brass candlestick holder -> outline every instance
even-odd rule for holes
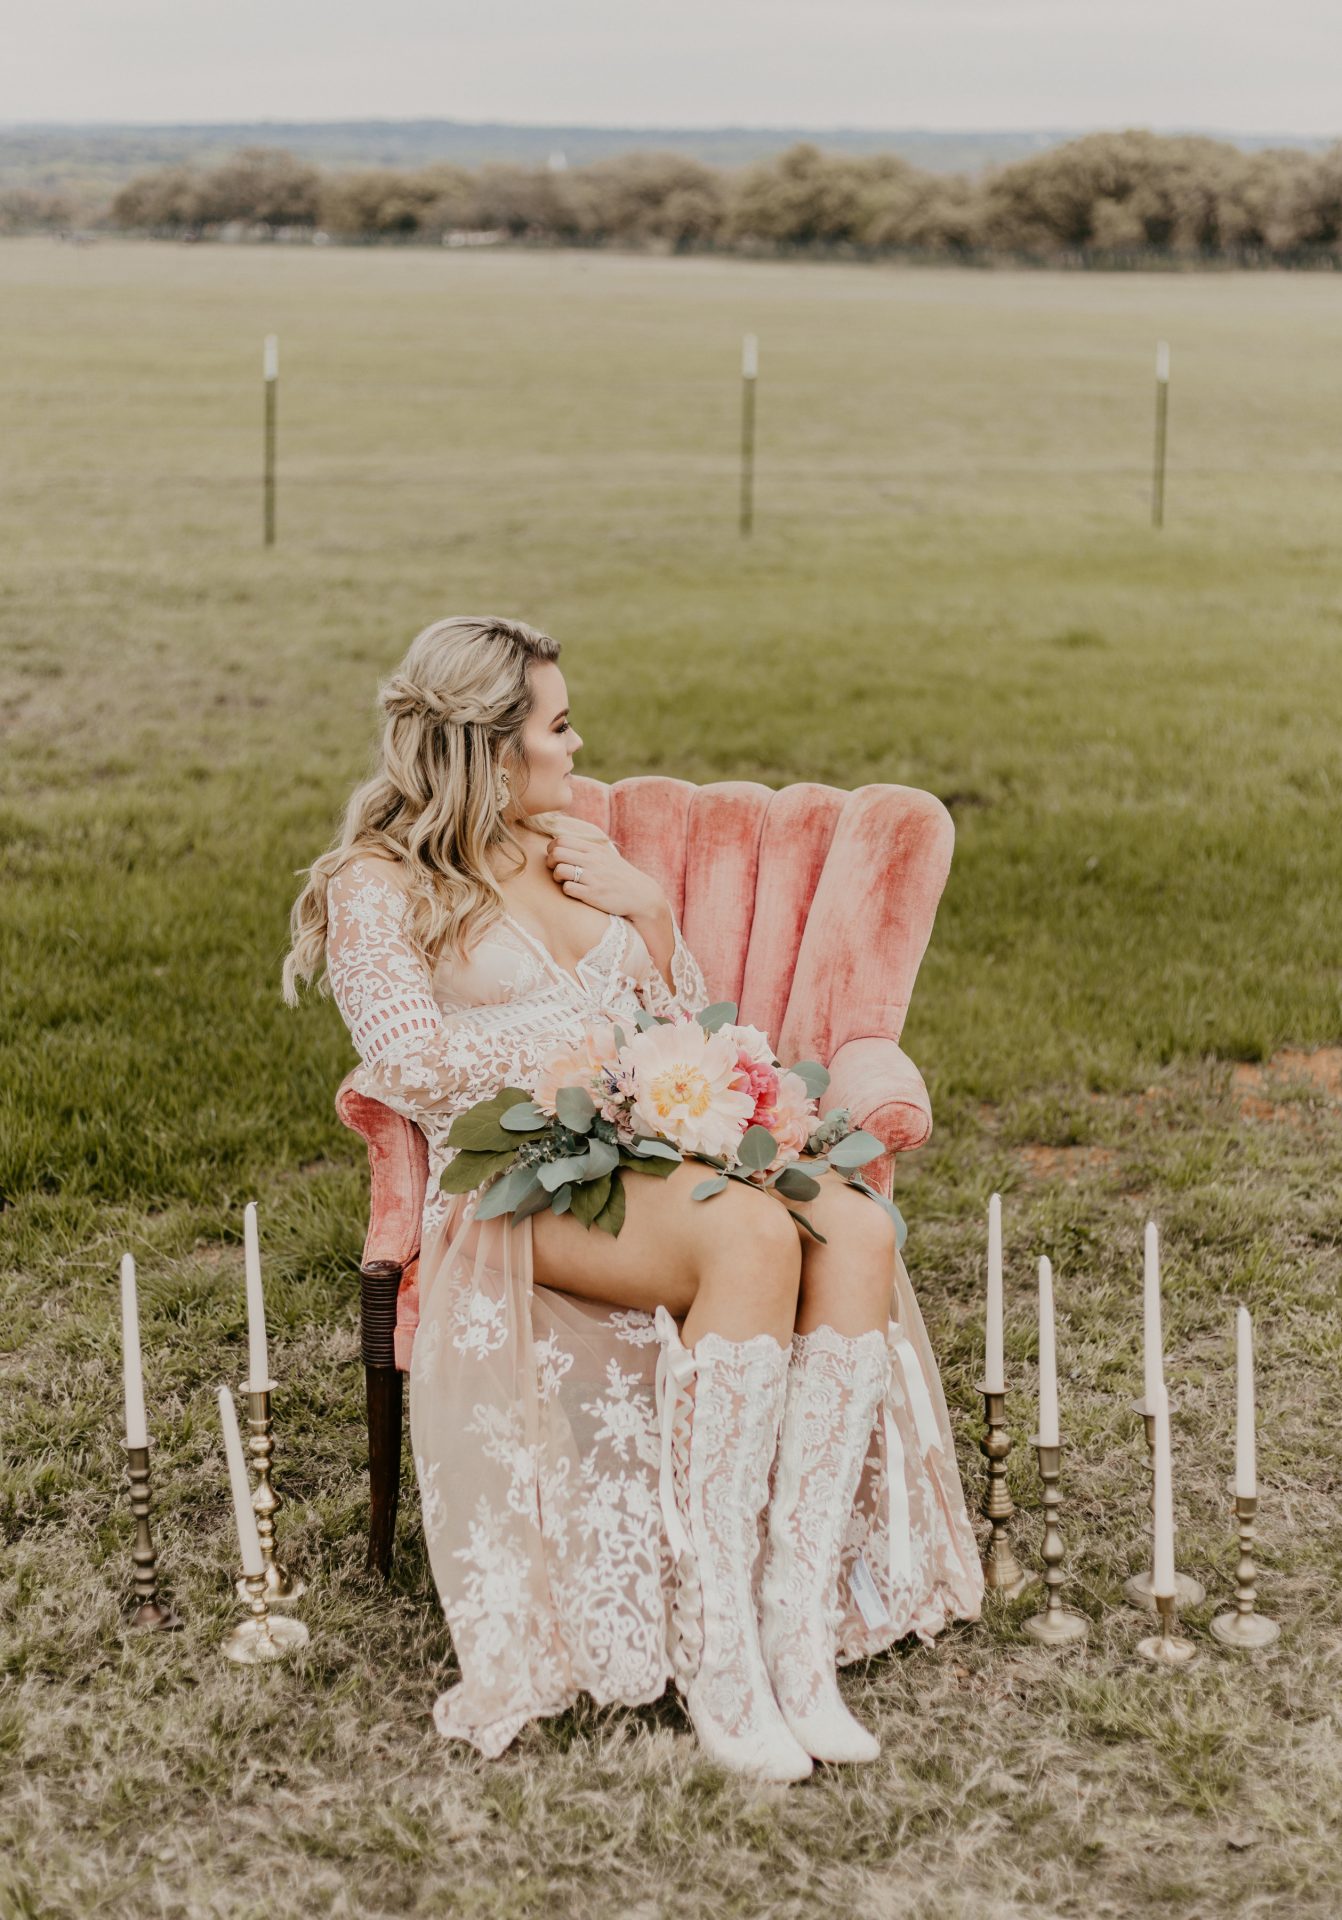
[[[1016,1511],[1006,1484],[1006,1461],[1013,1445],[1005,1420],[1005,1391],[989,1390],[983,1381],[974,1390],[983,1396],[985,1411],[985,1433],[979,1444],[987,1462],[987,1476],[980,1510],[992,1528],[982,1559],[985,1587],[1012,1599],[1031,1584],[1031,1577],[1023,1572],[1015,1556],[1007,1529]]]
[[[1172,1596],[1156,1596],[1154,1602],[1160,1621],[1159,1632],[1141,1639],[1137,1647],[1138,1654],[1154,1664],[1173,1666],[1187,1666],[1198,1658],[1197,1650],[1193,1643],[1177,1633],[1176,1599]]]
[[[221,1650],[228,1659],[240,1664],[257,1664],[282,1658],[308,1644],[310,1636],[307,1626],[295,1619],[271,1614],[266,1597],[267,1578],[265,1572],[255,1575],[244,1575],[240,1583],[250,1608],[250,1617],[232,1629],[222,1642]]]
[[[275,1517],[283,1503],[273,1484],[271,1473],[273,1446],[270,1400],[274,1381],[258,1389],[245,1385],[248,1409],[248,1435],[246,1444],[256,1482],[252,1498],[264,1567],[267,1602],[282,1604],[295,1600],[305,1591],[305,1581],[287,1572],[275,1557]],[[245,1575],[235,1586],[240,1599],[250,1598]]]
[[[1156,1600],[1152,1585],[1152,1569],[1148,1568],[1124,1581],[1124,1592],[1131,1604],[1148,1611],[1156,1610]],[[1132,1401],[1132,1410],[1143,1419],[1153,1486],[1147,1503],[1154,1515],[1155,1414],[1148,1411],[1143,1398]],[[1176,1599],[1180,1608],[1185,1609],[1202,1604],[1206,1597],[1204,1586],[1190,1576],[1175,1572]]]
[[[1058,1487],[1060,1471],[1060,1444],[1043,1444],[1036,1435],[1032,1443],[1036,1449],[1043,1487],[1044,1527],[1042,1554],[1046,1569],[1044,1579],[1047,1591],[1045,1610],[1023,1622],[1024,1633],[1047,1646],[1064,1646],[1086,1638],[1089,1631],[1089,1620],[1079,1611],[1062,1606],[1060,1590],[1064,1580],[1062,1565],[1065,1550],[1057,1517],[1062,1500]]]
[[[173,1610],[159,1599],[157,1592],[157,1557],[149,1523],[150,1499],[150,1471],[148,1446],[127,1446],[130,1508],[135,1521],[135,1537],[132,1555],[135,1569],[134,1592],[138,1604],[128,1624],[132,1630],[176,1630],[183,1624]]]
[[[1272,1644],[1279,1637],[1280,1627],[1275,1620],[1256,1611],[1256,1566],[1252,1552],[1258,1501],[1256,1497],[1237,1494],[1232,1483],[1231,1490],[1233,1496],[1238,1530],[1240,1555],[1237,1568],[1235,1608],[1217,1615],[1210,1623],[1210,1630],[1223,1645],[1242,1650],[1256,1650]]]

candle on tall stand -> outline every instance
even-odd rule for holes
[[[301,1622],[281,1616],[272,1616],[267,1602],[265,1570],[232,1394],[226,1386],[219,1386],[217,1395],[246,1592],[251,1616],[237,1625],[225,1638],[222,1649],[227,1658],[244,1665],[278,1658],[307,1643],[310,1634]]]
[[[1040,1257],[1038,1270],[1039,1314],[1038,1346],[1039,1358],[1039,1421],[1038,1445],[1056,1448],[1060,1444],[1053,1286],[1051,1264],[1047,1257]]]
[[[247,1390],[254,1392],[268,1390],[271,1386],[261,1273],[256,1204],[250,1201],[244,1209],[244,1252],[249,1351],[249,1371]]]
[[[128,1449],[147,1449],[148,1441],[143,1385],[135,1263],[132,1255],[125,1253],[122,1258],[120,1272],[123,1361],[123,1380],[126,1430],[125,1443]]]
[[[176,1613],[159,1599],[157,1591],[157,1559],[149,1519],[151,1501],[149,1453],[143,1385],[135,1264],[132,1255],[125,1253],[120,1265],[120,1296],[122,1327],[123,1381],[130,1508],[135,1522],[135,1540],[132,1552],[136,1606],[129,1625],[134,1629],[172,1630],[182,1625]]]
[[[985,1342],[985,1363],[984,1386],[987,1391],[1000,1394],[1005,1392],[1004,1361],[1004,1303],[1002,1261],[1002,1218],[1000,1194],[995,1193],[990,1197],[988,1223],[988,1261]]]
[[[985,1434],[979,1445],[987,1462],[987,1478],[980,1510],[989,1523],[991,1532],[982,1557],[985,1588],[1012,1598],[1031,1583],[1015,1558],[1007,1528],[1016,1511],[1006,1484],[1006,1462],[1012,1443],[1006,1424],[1003,1334],[1002,1224],[1000,1195],[992,1194],[989,1205],[987,1298],[985,1332],[985,1374],[977,1389],[985,1399]]]
[[[275,1557],[275,1518],[283,1503],[272,1482],[273,1441],[271,1399],[275,1384],[270,1378],[256,1205],[249,1201],[244,1212],[244,1243],[250,1374],[243,1389],[247,1396],[249,1436],[247,1444],[256,1476],[252,1505],[258,1529],[268,1599],[271,1603],[295,1600],[305,1591],[305,1582],[285,1570]],[[246,1575],[237,1585],[240,1597],[247,1598]]]
[[[742,362],[742,423],[739,533],[745,538],[753,531],[753,508],[755,443],[756,384],[758,375],[758,342],[756,334],[748,333],[743,337]]]
[[[1064,1581],[1062,1566],[1065,1550],[1058,1519],[1061,1503],[1059,1488],[1061,1451],[1059,1423],[1053,1285],[1051,1264],[1047,1257],[1040,1257],[1038,1273],[1039,1361],[1039,1430],[1034,1441],[1044,1493],[1044,1536],[1041,1555],[1045,1564],[1046,1603],[1044,1611],[1023,1622],[1024,1633],[1046,1645],[1064,1646],[1086,1638],[1090,1625],[1084,1614],[1062,1605],[1060,1589]]]
[[[1211,1620],[1211,1631],[1223,1644],[1246,1651],[1263,1647],[1276,1641],[1280,1630],[1277,1621],[1256,1611],[1256,1567],[1253,1552],[1258,1496],[1255,1423],[1255,1395],[1252,1326],[1248,1310],[1241,1306],[1236,1316],[1237,1387],[1236,1461],[1233,1494],[1239,1545],[1235,1606]]]
[[[1256,1499],[1258,1491],[1256,1466],[1255,1393],[1251,1319],[1247,1309],[1241,1306],[1237,1313],[1236,1335],[1237,1355],[1237,1422],[1235,1492],[1237,1496]]]
[[[1163,1385],[1159,1388],[1155,1406],[1155,1469],[1152,1584],[1154,1604],[1160,1619],[1160,1631],[1139,1641],[1137,1653],[1156,1664],[1187,1665],[1197,1657],[1195,1645],[1177,1633],[1177,1576],[1175,1571],[1171,1447],[1168,1393]]]
[[[1143,1323],[1144,1396],[1132,1403],[1133,1410],[1143,1421],[1152,1481],[1148,1507],[1154,1514],[1155,1434],[1155,1406],[1160,1393],[1164,1391],[1164,1370],[1159,1233],[1154,1221],[1147,1221],[1144,1238]],[[1131,1576],[1124,1584],[1125,1594],[1131,1603],[1148,1611],[1155,1606],[1150,1568]],[[1199,1605],[1205,1598],[1205,1588],[1188,1574],[1176,1574],[1176,1597],[1181,1608]]]
[[[1164,1379],[1158,1230],[1154,1221],[1148,1221],[1145,1228],[1144,1245],[1144,1308],[1143,1321],[1144,1343],[1144,1390],[1146,1402],[1153,1409]]]

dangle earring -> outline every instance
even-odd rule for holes
[[[494,798],[496,806],[500,812],[504,810],[508,804],[510,797],[510,785],[507,773],[501,770],[496,780],[494,788]]]

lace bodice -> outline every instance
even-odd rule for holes
[[[576,1043],[601,1019],[623,1021],[632,1034],[635,1007],[665,1016],[699,1011],[709,1003],[702,972],[676,924],[671,970],[675,991],[669,989],[642,938],[629,920],[614,914],[573,973],[559,964],[544,945],[507,913],[487,929],[464,962],[446,959],[430,970],[402,930],[408,902],[389,861],[357,856],[328,883],[327,965],[331,986],[361,1060],[354,1082],[364,1092],[412,1118],[426,1132],[435,1169],[452,1157],[444,1139],[454,1116],[508,1084],[526,1084],[557,1044]]]

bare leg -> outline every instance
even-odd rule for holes
[[[876,1328],[884,1332],[889,1319],[893,1293],[896,1248],[895,1226],[888,1213],[869,1197],[853,1190],[839,1173],[828,1171],[818,1176],[822,1192],[811,1201],[785,1203],[809,1219],[826,1238],[823,1245],[792,1223],[802,1245],[802,1270],[796,1331],[804,1334],[823,1324],[851,1337]]]
[[[707,1331],[738,1341],[766,1331],[783,1345],[790,1341],[795,1323],[802,1262],[801,1231],[767,1193],[747,1191],[736,1182],[704,1202],[691,1199],[693,1187],[711,1174],[701,1163],[687,1161],[665,1177],[625,1174],[626,1218],[618,1237],[588,1229],[568,1215],[544,1210],[532,1216],[534,1280],[579,1297],[652,1312],[661,1305],[683,1322],[682,1337],[688,1347]]]

